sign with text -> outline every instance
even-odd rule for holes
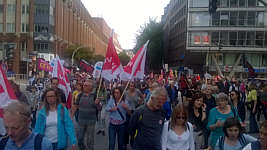
[[[38,70],[42,71],[51,72],[52,72],[53,69],[51,65],[43,59],[38,59]]]
[[[79,68],[82,70],[91,74],[93,73],[94,67],[91,65],[86,61],[82,59],[81,59],[79,64]]]

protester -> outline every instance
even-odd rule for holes
[[[166,88],[167,90],[171,105],[175,106],[178,102],[177,99],[178,90],[177,89],[174,85],[174,81],[170,81],[169,84],[170,85]]]
[[[217,107],[214,108],[210,110],[208,118],[208,121],[207,128],[211,130],[210,141],[210,145],[213,149],[219,137],[224,135],[223,130],[223,124],[226,119],[230,117],[234,117],[234,113],[232,110],[230,104],[229,106],[228,96],[224,93],[219,93],[216,98],[216,101]]]
[[[193,125],[194,130],[195,148],[196,150],[200,150],[207,147],[207,142],[209,141],[204,141],[205,139],[204,137],[209,135],[204,134],[206,133],[206,128],[205,128],[207,120],[206,109],[206,104],[203,103],[203,94],[199,93],[195,93],[193,96],[193,100],[189,105],[188,111],[189,111],[188,121]]]
[[[257,96],[256,85],[255,83],[251,83],[249,86],[249,92],[247,98],[247,102],[248,110],[250,111],[249,122],[249,132],[252,133],[258,133],[259,130],[258,127],[255,115],[256,115],[257,109],[256,111],[257,107]]]
[[[85,150],[83,149],[89,150],[93,150],[94,148],[94,139],[95,127],[97,119],[97,115],[100,110],[101,112],[102,107],[99,99],[96,98],[96,94],[93,91],[93,80],[89,79],[88,79],[84,81],[83,86],[83,92],[80,93],[77,98],[75,106],[78,116],[77,114],[77,119],[79,127],[77,135],[78,139],[78,143],[80,150]]]
[[[262,91],[259,96],[260,100],[261,104],[262,103],[264,118],[265,116],[265,120],[267,120],[267,84],[263,85]]]
[[[235,115],[238,115],[240,118],[242,122],[244,122],[246,117],[246,111],[245,104],[242,100],[241,102],[240,93],[238,91],[234,90],[233,89],[230,93],[230,96],[232,107],[236,108],[232,110],[237,110],[237,112],[235,112]]]
[[[8,106],[4,108],[4,114],[3,119],[6,130],[8,136],[0,139],[0,150],[33,150],[36,148],[44,150],[53,150],[51,142],[45,137],[39,134],[33,133],[29,128],[29,127],[31,123],[31,111],[29,107],[23,103],[19,102],[13,102],[8,105]]]
[[[135,135],[136,134],[133,146],[133,150],[147,150],[151,149],[156,150],[161,150],[162,147],[161,142],[161,138],[162,128],[164,124],[165,116],[165,112],[162,107],[165,102],[166,102],[167,98],[167,92],[165,88],[163,87],[160,87],[156,88],[152,91],[151,96],[147,104],[144,105],[139,107],[133,114],[130,120],[129,127],[128,127],[131,134]]]
[[[260,128],[259,136],[259,140],[251,143],[252,144],[248,144],[243,150],[266,150],[267,148],[267,120],[265,120],[262,124]]]
[[[179,104],[177,105],[176,105],[171,116],[171,120],[164,123],[163,132],[161,138],[162,136],[162,150],[176,150],[177,148],[181,149],[190,150],[195,150],[195,146],[193,132],[193,127],[191,123],[187,122],[188,117],[188,113],[187,110],[183,104]]]
[[[238,150],[244,148],[247,144],[257,140],[257,139],[253,137],[242,133],[242,127],[240,122],[237,118],[231,117],[233,118],[228,118],[224,123],[223,128],[224,136],[222,136],[218,139],[216,144],[214,150]],[[232,91],[233,93],[233,90]]]
[[[109,150],[114,150],[115,146],[116,136],[119,136],[117,137],[118,141],[118,150],[123,150],[126,148],[125,141],[126,123],[126,114],[131,112],[130,111],[128,101],[125,100],[124,97],[121,98],[123,92],[121,88],[120,87],[114,88],[112,92],[112,97],[109,101],[106,107],[106,111],[110,112],[109,131]]]
[[[68,111],[61,103],[60,98],[58,93],[55,89],[49,88],[44,92],[45,101],[44,99],[44,107],[39,111],[34,131],[43,135],[49,139],[52,143],[53,147],[53,150],[63,150],[67,148],[67,143],[68,137],[70,138],[70,142],[72,146],[72,148],[75,148],[76,143],[77,143],[74,129],[73,124]]]
[[[25,104],[29,105],[29,102],[27,98],[23,92],[21,92],[20,88],[21,87],[12,80],[9,80],[9,82],[12,88],[13,89],[17,99],[18,100],[21,102],[25,103]]]

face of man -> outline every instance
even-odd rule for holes
[[[3,119],[6,131],[9,137],[16,143],[21,141],[24,140],[26,135],[29,130],[28,131],[29,119],[28,121],[24,119],[22,119],[22,116],[18,115],[11,114],[7,112],[6,114],[5,112]]]
[[[56,89],[58,86],[58,80],[54,79],[51,81],[51,88]]]
[[[267,148],[267,128],[261,127],[259,136],[260,142],[262,147]]]
[[[157,97],[152,97],[152,106],[154,110],[158,110],[162,108],[167,99],[166,95],[160,95]]]
[[[87,93],[92,91],[93,87],[93,83],[89,81],[85,81],[83,85],[83,91]]]

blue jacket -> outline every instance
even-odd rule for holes
[[[60,120],[57,124],[58,136],[58,141],[57,148],[59,149],[66,148],[67,146],[67,138],[69,135],[70,141],[72,145],[77,143],[75,133],[73,124],[71,118],[70,118],[68,110],[64,107],[64,123],[63,123],[61,115],[62,117],[61,111],[62,113],[62,106],[60,103],[57,108],[57,119]],[[45,108],[42,108],[38,114],[38,115],[34,131],[43,135],[44,135],[46,123],[46,119],[47,115],[46,116]]]

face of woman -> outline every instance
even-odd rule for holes
[[[201,108],[203,104],[203,98],[202,97],[197,99],[196,99],[194,103],[194,107],[199,108]]]
[[[232,100],[236,100],[238,98],[235,92],[231,92],[230,95],[230,96]]]
[[[222,98],[217,100],[216,101],[216,102],[218,106],[218,107],[223,108],[225,108],[227,106],[228,102],[226,99]]]
[[[116,89],[114,91],[114,99],[119,100],[121,95],[120,90]]]
[[[57,99],[56,95],[54,91],[49,91],[48,93],[47,91],[46,97],[47,103],[50,105],[55,104],[57,100]]]
[[[234,140],[238,139],[239,133],[239,128],[235,126],[232,127],[228,128],[227,127],[226,131],[228,135],[228,138],[232,140]]]
[[[183,113],[181,113],[177,115],[176,118],[176,124],[179,125],[184,125],[186,117],[185,116]]]

